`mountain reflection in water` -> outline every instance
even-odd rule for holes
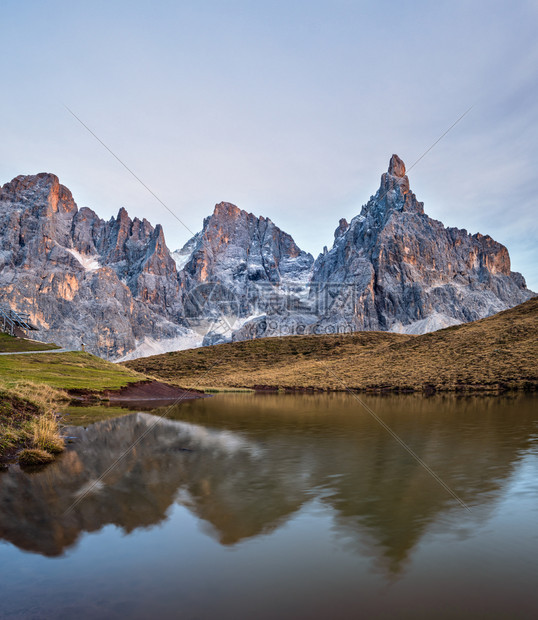
[[[112,523],[128,534],[139,528],[148,528],[165,520],[174,501],[185,506],[201,520],[205,532],[225,546],[275,531],[313,499],[332,510],[331,531],[347,548],[374,558],[383,572],[397,574],[428,529],[432,526],[445,530],[458,530],[463,508],[347,394],[320,395],[230,394],[181,404],[161,420],[153,414],[139,412],[84,427],[68,427],[67,434],[78,438],[57,461],[38,473],[25,473],[16,468],[0,476],[0,537],[22,549],[47,556],[62,556],[86,532],[92,532]],[[536,439],[538,417],[535,397],[520,396],[496,398],[474,398],[402,396],[364,397],[368,403],[471,509],[471,521],[484,521],[504,485]],[[148,434],[123,458],[118,458],[144,433]],[[116,463],[106,477],[96,484],[101,474]],[[71,511],[67,510],[76,499],[82,498]],[[462,528],[457,533],[464,538],[468,529]]]

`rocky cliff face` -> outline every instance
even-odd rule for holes
[[[177,264],[182,266],[180,273],[181,289],[184,293],[182,299],[186,319],[190,325],[204,334],[203,344],[213,344],[227,340],[251,316],[265,313],[266,305],[283,286],[298,285],[303,286],[310,280],[314,261],[313,257],[299,248],[290,235],[282,231],[268,218],[254,216],[230,203],[224,202],[216,205],[213,214],[204,220],[203,230],[190,240],[183,249],[175,254]]]
[[[121,355],[135,348],[136,342],[149,335],[158,338],[178,336],[183,330],[177,325],[177,316],[181,311],[175,265],[166,246],[161,226],[154,228],[146,220],[130,219],[123,208],[116,217],[105,223],[89,208],[78,209],[69,190],[60,184],[56,175],[43,173],[31,176],[20,176],[2,187],[0,193],[0,237],[3,243],[0,258],[0,302],[20,311],[29,312],[31,320],[41,329],[41,337],[78,349],[83,339],[91,351],[107,357]]]
[[[314,260],[312,256],[300,250],[290,235],[282,231],[268,218],[254,216],[230,203],[224,202],[216,205],[213,214],[204,220],[203,231],[187,244],[191,251],[183,268],[184,275],[191,284],[218,282],[231,285],[240,289],[250,282],[264,281],[273,284],[279,284],[286,282],[307,280]]]
[[[77,207],[69,190],[52,174],[42,174],[18,177],[0,189],[0,237],[3,241],[0,256],[0,303],[30,314],[31,320],[41,329],[40,337],[78,349],[84,340],[89,351],[108,357],[122,357],[134,351],[148,354],[219,341],[227,337],[238,323],[253,314],[249,291],[249,283],[279,284],[283,282],[309,279],[314,260],[312,256],[300,250],[291,237],[265,218],[258,218],[228,203],[217,204],[213,215],[205,219],[203,230],[192,238],[181,251],[169,253],[160,224],[154,228],[147,220],[131,219],[123,207],[111,221],[103,221],[90,209]]]
[[[507,249],[487,235],[470,235],[464,230],[449,228],[425,215],[423,205],[410,190],[404,163],[397,155],[392,155],[387,173],[382,174],[380,188],[348,226],[343,220],[336,231],[334,244],[331,250],[317,259],[312,280],[321,290],[332,287],[335,293],[326,310],[325,323],[337,319],[345,311],[354,329],[365,329],[403,331],[420,333],[452,324],[479,319],[527,300],[532,294],[527,290],[522,275],[510,271],[510,261]]]
[[[69,190],[52,173],[18,177],[0,189],[0,303],[28,313],[41,330],[41,337],[77,349],[83,339],[91,352],[107,357],[148,354],[229,340],[298,333],[328,333],[367,329],[422,333],[460,322],[478,319],[525,301],[534,294],[527,290],[522,275],[511,272],[508,250],[488,236],[472,235],[430,219],[410,189],[403,161],[393,154],[387,172],[382,175],[380,188],[350,223],[342,218],[335,232],[334,245],[315,260],[267,218],[252,215],[225,201],[217,205],[212,215],[204,220],[203,228],[181,250],[169,253],[161,226],[153,227],[147,220],[131,219],[123,208],[110,221],[103,221],[89,208],[78,209]]]

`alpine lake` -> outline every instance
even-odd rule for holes
[[[53,464],[32,472],[15,466],[0,474],[0,618],[187,618],[210,619],[485,618],[538,618],[538,396],[523,393],[498,396],[388,395],[241,393],[223,393],[173,406],[71,409],[65,414],[67,449]]]

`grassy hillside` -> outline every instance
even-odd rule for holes
[[[144,378],[128,368],[109,362],[85,352],[66,352],[64,353],[40,353],[24,355],[12,355],[0,356],[0,384],[9,385],[24,379],[66,390],[91,390],[118,389],[134,381],[139,381]]]
[[[291,388],[380,390],[385,389],[407,390],[457,390],[537,389],[538,381],[538,297],[512,309],[482,320],[419,336],[398,335],[381,332],[361,332],[353,334],[329,336],[296,336],[255,340],[164,354],[126,362],[127,367],[185,387],[204,388],[258,387]]]
[[[11,336],[5,333],[0,333],[0,352],[9,352],[32,351],[40,351],[49,350],[61,348],[54,344],[44,343]]]

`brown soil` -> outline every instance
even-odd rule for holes
[[[204,397],[203,393],[192,390],[185,390],[179,387],[153,380],[132,383],[119,390],[108,390],[102,393],[102,396],[112,401],[132,401],[177,400],[175,399],[187,400]]]

